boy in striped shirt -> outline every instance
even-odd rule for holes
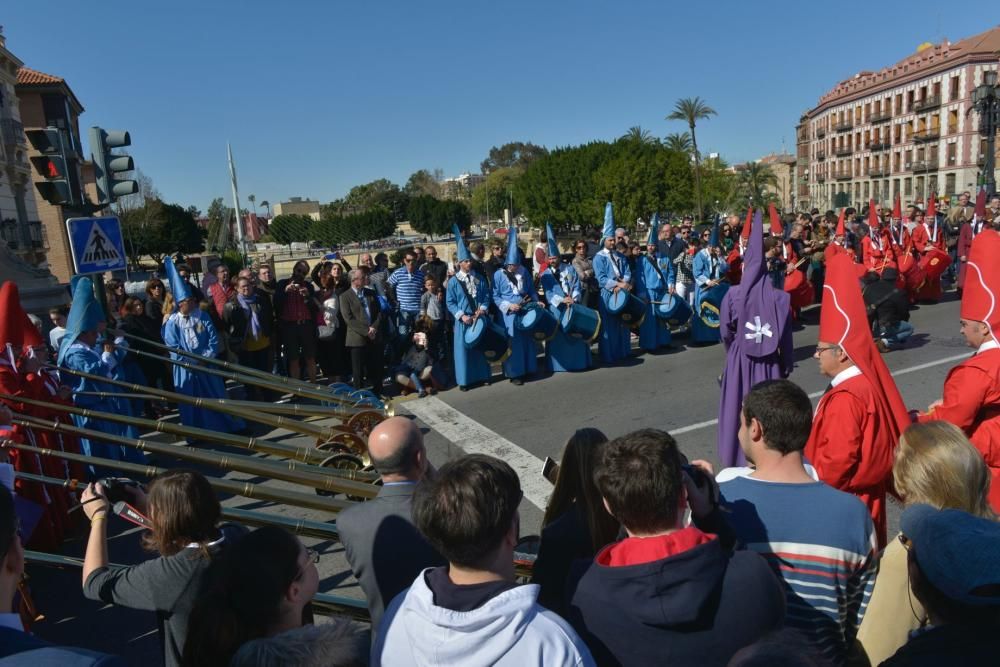
[[[753,469],[720,484],[720,492],[740,547],[762,554],[781,579],[786,592],[786,626],[799,630],[834,664],[844,664],[873,589],[876,569],[876,541],[871,517],[861,500],[813,478],[805,468],[802,455],[811,430],[812,404],[803,390],[793,383],[782,379],[758,383],[743,401],[739,434],[740,446]]]

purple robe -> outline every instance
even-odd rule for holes
[[[725,295],[720,312],[721,335],[727,354],[726,366],[722,378],[718,432],[718,454],[723,467],[742,466],[746,462],[739,444],[740,413],[743,400],[753,386],[762,381],[788,377],[793,367],[793,345],[789,295],[773,286],[767,276],[763,253],[763,230],[761,214],[758,210],[753,219],[751,233],[744,260],[744,271],[740,284],[731,288]]]

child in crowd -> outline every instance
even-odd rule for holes
[[[444,292],[441,286],[433,276],[427,276],[424,283],[426,291],[421,295],[420,314],[420,319],[425,323],[429,349],[434,361],[443,362],[446,354],[445,329],[446,306],[444,300]]]
[[[402,359],[402,363],[395,369],[395,379],[402,387],[404,394],[414,390],[418,391],[418,396],[422,398],[426,396],[428,392],[423,383],[427,381],[433,382],[430,392],[434,393],[436,383],[433,378],[433,360],[427,349],[428,341],[427,333],[421,331],[413,334],[412,339],[413,343]]]

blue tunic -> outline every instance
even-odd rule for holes
[[[531,275],[525,267],[519,265],[513,274],[515,282],[511,282],[505,269],[501,268],[494,273],[493,288],[493,299],[501,313],[501,319],[510,339],[511,353],[503,365],[504,375],[509,378],[517,378],[537,372],[537,352],[534,338],[530,333],[519,330],[515,327],[517,313],[511,310],[511,306],[537,301]],[[520,286],[516,282],[519,276]]]
[[[670,325],[655,314],[656,302],[664,301],[668,293],[668,289],[674,285],[676,278],[673,262],[655,256],[639,257],[642,269],[636,282],[636,296],[646,301],[646,314],[639,331],[639,345],[643,350],[652,351],[671,343]]]
[[[61,382],[74,392],[74,404],[82,408],[116,414],[129,414],[123,407],[128,402],[123,399],[93,395],[94,392],[115,393],[125,393],[121,388],[102,382],[83,378],[67,373],[61,373]],[[99,351],[80,342],[74,342],[66,352],[61,365],[65,368],[112,379],[114,374],[111,367],[103,360]],[[144,457],[140,451],[134,448],[80,437],[81,451],[86,455],[120,461],[143,463]],[[116,436],[137,438],[134,428],[123,424],[73,414],[72,418],[77,427],[99,431]],[[77,392],[86,392],[91,395],[82,395]],[[98,474],[104,474],[98,467]]]
[[[609,312],[607,303],[618,280],[622,280],[627,283],[631,281],[631,273],[624,256],[614,250],[612,255],[606,250],[602,250],[594,256],[593,265],[596,279],[601,288],[599,303],[599,310],[602,321],[602,328],[599,340],[599,352],[603,363],[613,363],[630,355],[631,330],[621,322],[620,317]]]
[[[561,326],[559,326],[554,337],[546,345],[546,359],[550,369],[554,372],[575,371],[590,368],[592,364],[591,342],[570,337],[565,334]],[[579,276],[571,264],[562,263],[558,270],[558,278],[549,267],[540,276],[540,282],[545,294],[550,310],[561,321],[566,308],[562,303],[567,295],[571,296],[575,303],[581,303],[581,293]]]
[[[464,343],[464,334],[468,327],[460,321],[463,315],[473,316],[478,311],[481,317],[487,317],[490,300],[489,288],[484,278],[474,272],[468,277],[476,294],[471,294],[472,288],[467,293],[460,282],[457,274],[446,283],[446,305],[454,320],[454,335],[453,342],[455,379],[459,386],[466,386],[490,380],[491,376],[490,366],[482,352],[465,348]]]
[[[712,258],[708,250],[701,250],[695,255],[693,265],[693,276],[695,284],[694,301],[693,308],[694,312],[691,319],[691,339],[695,342],[719,342],[721,338],[719,326],[711,327],[700,317],[701,311],[701,302],[703,294],[706,290],[704,286],[707,281],[720,279],[728,270],[728,265],[722,255]],[[724,283],[722,289],[723,295],[727,288]],[[717,306],[721,308],[721,296]]]
[[[218,349],[218,335],[210,317],[198,308],[185,317],[178,312],[173,313],[162,327],[163,340],[168,346],[206,357],[215,357]],[[217,376],[196,372],[173,365],[173,379],[176,392],[190,396],[211,399],[222,399],[227,397],[223,380]],[[246,425],[242,419],[216,411],[180,403],[179,410],[181,422],[188,426],[231,433],[244,429]],[[171,358],[190,364],[198,364],[196,360],[171,352]]]

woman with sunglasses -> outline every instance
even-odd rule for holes
[[[585,239],[581,238],[574,243],[574,256],[572,261],[572,265],[581,281],[581,286],[584,292],[584,305],[592,309],[597,309],[597,300],[599,296],[599,288],[597,284],[594,272],[592,260],[588,256],[588,245]]]

